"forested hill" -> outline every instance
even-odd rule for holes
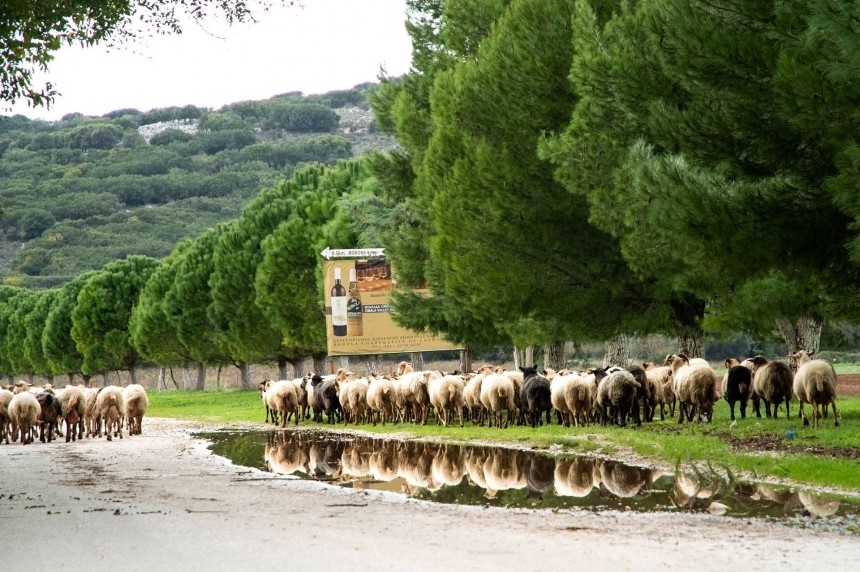
[[[351,89],[310,96],[292,92],[265,100],[234,103],[217,110],[188,106],[149,110],[121,109],[96,118],[73,113],[56,122],[34,121],[22,116],[0,118],[0,205],[5,213],[0,223],[0,275],[5,283],[35,288],[55,286],[81,273],[135,253],[159,258],[167,255],[182,238],[199,236],[207,227],[238,217],[244,205],[262,189],[292,175],[298,165],[316,162],[329,164],[376,149],[394,147],[394,140],[376,131],[366,97],[372,84],[362,84]]]

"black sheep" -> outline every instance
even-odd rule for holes
[[[61,406],[52,390],[46,390],[36,396],[40,406],[41,410],[39,417],[40,425],[40,441],[43,443],[52,441],[54,433],[57,427],[57,423],[62,414]]]
[[[741,418],[745,420],[747,403],[750,396],[752,381],[752,374],[749,368],[741,365],[737,365],[730,368],[727,375],[725,394],[725,398],[730,406],[730,417],[733,422],[735,419],[735,403],[740,401],[740,410]]]
[[[521,367],[524,377],[524,381],[522,390],[520,407],[525,412],[532,427],[534,428],[541,423],[541,413],[546,412],[547,425],[550,423],[550,416],[552,409],[550,383],[548,379],[538,373],[536,367]]]
[[[627,368],[627,371],[631,373],[640,386],[637,390],[635,399],[631,407],[630,415],[638,427],[643,419],[648,422],[653,421],[656,403],[654,393],[643,368],[635,365]],[[641,416],[640,413],[640,405],[641,407]]]
[[[321,405],[321,411],[324,411],[328,417],[328,423],[331,424],[342,418],[342,408],[339,400],[336,383],[331,380],[323,380],[314,390],[315,401]],[[323,420],[320,415],[320,421]]]

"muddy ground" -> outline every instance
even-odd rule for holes
[[[378,491],[356,491],[289,479],[232,465],[206,451],[206,444],[190,433],[199,426],[167,419],[147,419],[143,436],[118,440],[88,439],[83,442],[0,446],[0,533],[5,542],[0,554],[0,569],[181,570],[318,569],[363,570],[562,570],[590,568],[620,570],[666,570],[669,566],[700,570],[722,570],[739,566],[754,570],[807,569],[854,563],[860,558],[858,538],[764,522],[693,514],[514,510],[432,504]]]

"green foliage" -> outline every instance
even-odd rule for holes
[[[220,224],[202,233],[191,242],[177,257],[173,263],[176,269],[173,281],[164,294],[162,310],[177,338],[191,359],[201,364],[212,365],[227,363],[230,356],[227,350],[218,345],[216,336],[217,325],[209,319],[208,310],[212,303],[211,290],[208,281],[214,270],[214,251],[225,225]]]
[[[71,335],[84,359],[81,367],[82,373],[91,374],[112,370],[126,370],[134,368],[141,357],[130,342],[129,323],[132,309],[148,279],[158,266],[158,260],[141,256],[131,256],[107,265],[88,279],[79,292],[76,305],[72,311],[72,324]]]
[[[338,199],[356,190],[367,176],[360,162],[343,162],[332,168],[321,169],[312,167],[301,170],[288,182],[290,207],[285,217],[262,242],[263,255],[256,269],[255,287],[257,304],[281,336],[291,358],[314,354],[324,354],[326,350],[325,322],[321,298],[322,282],[319,266],[319,252],[326,246],[337,247],[359,247],[348,228],[337,233],[341,241],[331,242],[327,239],[337,232],[325,227],[336,225],[349,226],[348,220],[339,219],[337,212]]]
[[[70,374],[82,372],[83,356],[78,350],[75,342],[72,337],[72,313],[77,304],[78,295],[93,273],[82,274],[59,289],[51,304],[46,317],[41,339],[43,354],[49,366],[50,374]]]
[[[193,135],[178,129],[167,129],[152,136],[149,141],[150,144],[159,146],[168,145],[175,143],[187,143],[193,139]]]
[[[0,198],[7,215],[0,225],[6,239],[27,242],[11,266],[28,276],[68,276],[99,267],[130,254],[165,257],[180,239],[194,236],[215,224],[237,216],[247,201],[261,189],[291,175],[299,163],[333,164],[354,154],[349,138],[333,134],[294,134],[269,131],[262,125],[274,107],[292,104],[327,118],[319,128],[329,132],[337,117],[318,95],[310,99],[298,94],[290,98],[232,104],[216,112],[192,106],[157,109],[143,113],[132,109],[121,109],[96,119],[74,113],[60,122],[31,121],[23,117],[5,118],[0,124]],[[197,134],[169,128],[145,140],[137,131],[137,126],[170,121],[199,121]],[[367,96],[367,85],[334,93],[325,102],[357,101]]]
[[[301,104],[295,104],[288,102],[275,102],[270,107],[267,119],[262,123],[267,129],[281,129],[293,132],[331,132],[337,127],[339,119],[336,113],[328,107],[320,104],[305,103]]]
[[[130,340],[132,345],[143,358],[165,366],[176,366],[188,359],[189,354],[179,340],[178,333],[169,320],[166,313],[165,296],[178,278],[179,263],[183,253],[191,246],[191,240],[179,244],[172,254],[162,261],[145,283],[132,309],[129,324]]]

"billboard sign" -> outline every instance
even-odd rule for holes
[[[392,319],[389,300],[396,278],[389,262],[381,257],[350,260],[329,260],[323,263],[325,278],[324,291],[328,354],[333,356],[342,355],[358,355],[451,350],[460,349],[442,338],[430,333],[416,333],[395,324]],[[325,252],[349,253],[350,251],[331,251],[327,248]]]

